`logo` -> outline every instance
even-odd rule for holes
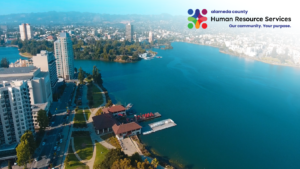
[[[195,11],[195,14],[192,16],[188,17],[188,21],[190,21],[194,23],[195,24],[195,28],[198,29],[200,28],[200,24],[204,30],[205,29],[207,28],[207,24],[201,22],[207,21],[207,17],[201,15],[200,11],[198,10],[200,9],[196,9]],[[189,9],[188,12],[189,15],[192,15],[194,12],[192,9]],[[207,10],[205,9],[203,9],[202,12],[203,15],[206,15],[207,14]],[[191,23],[189,23],[188,26],[189,29],[192,29],[193,28],[193,24]],[[202,26],[201,24],[202,23]]]

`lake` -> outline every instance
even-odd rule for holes
[[[171,161],[182,168],[209,169],[264,169],[268,168],[277,169],[287,168],[300,169],[300,68],[277,66],[220,53],[217,48],[186,43],[176,42],[172,44],[174,50],[166,50],[152,49],[158,52],[158,56],[162,56],[161,59],[144,60],[134,63],[121,63],[79,60],[75,60],[75,67],[80,68],[90,73],[94,64],[101,70],[104,83],[114,103],[128,104],[133,103],[133,109],[139,113],[160,112],[162,117],[149,122],[152,122],[169,118],[173,119],[177,126],[147,135],[141,136],[141,140],[152,150],[161,156]],[[15,57],[19,53],[15,48],[0,48],[0,57]],[[16,54],[10,54],[10,49],[15,49]],[[10,62],[15,59],[9,58]]]

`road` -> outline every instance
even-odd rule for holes
[[[46,135],[44,136],[45,144],[44,146],[40,145],[35,154],[35,158],[39,157],[38,161],[33,163],[32,168],[35,169],[46,169],[51,162],[53,165],[53,167],[59,167],[62,161],[64,154],[66,142],[68,139],[70,131],[70,122],[73,116],[73,113],[67,117],[68,116],[66,111],[68,106],[68,103],[71,98],[71,94],[75,85],[74,83],[66,83],[66,87],[63,94],[59,100],[60,102],[52,104],[56,107],[51,107],[50,111],[53,116],[50,123],[50,127],[48,127],[46,131]],[[54,148],[55,146],[60,147],[60,151],[55,151]],[[56,143],[62,138],[62,143]],[[75,108],[71,107],[70,109],[71,111]],[[56,153],[56,155],[53,154]]]

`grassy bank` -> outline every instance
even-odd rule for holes
[[[80,128],[87,127],[87,126],[84,116],[83,111],[82,109],[78,109],[75,114],[74,121],[74,125],[72,125],[76,128]]]
[[[18,54],[24,57],[31,58],[34,56],[29,53],[25,52],[26,53],[20,53]]]
[[[111,133],[104,135],[100,136],[101,138],[110,144],[117,148],[121,148],[120,144],[119,143],[119,142],[113,133]]]
[[[90,108],[85,108],[85,114],[88,122],[89,116],[90,118],[91,113],[89,109]]]
[[[87,97],[89,101],[89,104],[90,108],[96,108],[100,106],[103,102],[103,97],[101,92],[100,89],[93,84],[92,84],[88,86],[88,92]]]
[[[82,160],[90,160],[92,158],[93,154],[93,145],[91,139],[91,137],[89,136],[75,136],[74,139],[74,145],[76,152]]]
[[[65,163],[65,169],[89,169],[89,167],[79,161],[75,155],[72,149],[71,144],[70,144],[67,157],[66,156]]]
[[[96,157],[94,163],[94,167],[100,165],[104,159],[106,154],[107,154],[109,150],[106,148],[101,144],[97,142],[96,145]]]

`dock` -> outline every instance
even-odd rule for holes
[[[149,124],[150,125],[144,128],[143,129],[143,135],[151,134],[151,133],[161,130],[168,128],[173,127],[177,125],[178,124],[174,123],[174,121],[170,119],[165,119],[167,120],[164,120],[157,122]]]
[[[156,112],[152,114],[151,112],[151,115],[147,116],[147,114],[142,115],[144,116],[136,115],[135,114],[135,118],[137,122],[140,122],[150,120],[156,118],[161,117],[161,114],[159,112]]]

